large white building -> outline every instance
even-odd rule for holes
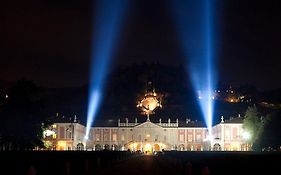
[[[187,121],[170,120],[162,121],[160,118],[157,122],[148,120],[140,123],[137,119],[130,121],[128,119],[115,121],[111,120],[96,123],[90,130],[89,138],[86,141],[85,137],[86,127],[75,120],[64,120],[56,121],[44,132],[45,136],[44,141],[48,149],[57,150],[91,150],[95,151],[102,150],[124,150],[139,151],[147,153],[151,153],[154,151],[168,150],[189,151],[203,151],[207,150],[224,151],[244,151],[249,150],[245,141],[243,138],[243,131],[242,127],[243,119],[242,117],[231,118],[228,120],[224,120],[222,116],[221,122],[212,127],[212,139],[207,139],[208,132],[207,129],[202,122],[186,120]]]

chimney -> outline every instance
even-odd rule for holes
[[[225,117],[221,116],[221,123],[224,123],[224,118]]]

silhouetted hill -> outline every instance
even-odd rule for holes
[[[137,102],[144,93],[148,81],[152,81],[155,89],[157,93],[161,93],[164,97],[162,102],[163,108],[156,110],[156,114],[150,117],[161,118],[166,121],[170,117],[173,121],[177,118],[180,120],[184,120],[188,118],[195,120],[203,120],[202,114],[199,108],[197,94],[194,93],[187,72],[183,66],[162,65],[157,63],[152,64],[137,64],[126,67],[118,67],[111,72],[105,82],[105,87],[103,97],[97,117],[97,120],[108,119],[128,118],[132,120],[136,117],[146,117],[140,115],[140,111],[136,108]],[[88,86],[86,85],[82,87],[60,88],[41,88],[43,96],[45,100],[45,112],[50,115],[55,115],[58,113],[67,117],[73,117],[75,114],[84,124],[86,121],[88,99]],[[215,99],[214,122],[218,122],[223,114],[225,118],[237,116],[239,114],[243,115],[249,105],[262,101],[276,102],[280,103],[281,89],[276,89],[276,90],[264,92],[254,95],[257,97],[256,101],[251,101],[251,103],[232,103],[216,100]],[[7,85],[10,83],[2,83]],[[250,88],[243,88],[247,90]]]
[[[4,80],[0,80],[0,89],[2,90],[6,90],[10,88],[14,83],[14,82]]]
[[[262,92],[261,95],[260,94],[262,100],[265,101],[272,103],[277,103],[281,104],[281,88],[279,88],[277,89],[271,90]]]

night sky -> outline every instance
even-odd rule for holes
[[[38,84],[43,86],[56,87],[79,86],[87,83],[89,78],[89,71],[93,14],[93,6],[91,1],[71,0],[36,0],[22,1],[18,0],[3,4],[1,19],[1,36],[4,46],[0,53],[1,60],[0,69],[0,80],[7,80],[14,81],[23,77],[34,80]],[[220,81],[235,84],[241,84],[250,83],[263,90],[281,88],[281,18],[280,1],[257,1],[235,0],[231,1],[217,0],[217,29],[218,37],[215,42],[218,64],[218,77]],[[130,1],[118,40],[112,64],[117,65],[131,65],[135,63],[150,62],[156,62],[176,65],[185,64],[177,29],[169,11],[169,1],[157,0],[140,0],[138,1]]]

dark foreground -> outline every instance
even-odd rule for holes
[[[206,174],[219,175],[234,174],[273,174],[281,174],[281,166],[279,165],[281,161],[281,152],[265,152],[261,153],[247,152],[165,152],[164,154],[153,156],[149,156],[137,154],[133,154],[128,152],[91,152],[83,151],[79,152],[73,151],[75,152],[0,152],[0,174],[54,175],[87,175],[94,174],[107,175],[111,174],[120,175],[152,175],[160,174],[183,175],[195,175]]]

